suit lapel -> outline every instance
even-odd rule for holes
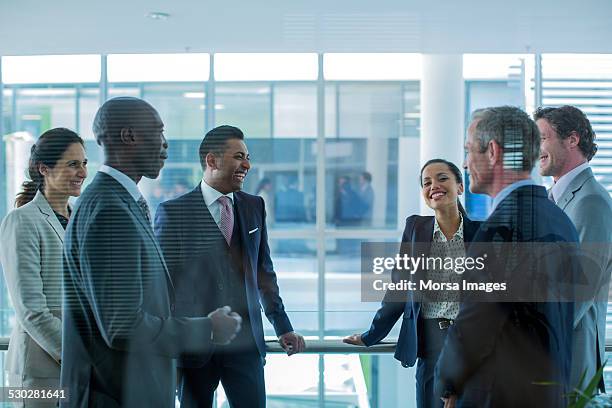
[[[63,243],[65,230],[64,230],[53,210],[41,191],[38,191],[33,201],[45,218],[46,220],[55,232],[62,243]]]
[[[242,244],[243,258],[243,264],[245,271],[249,271],[253,270],[251,263],[251,255],[250,257],[251,243],[248,234],[248,228],[246,224],[246,219],[251,219],[249,211],[250,210],[240,193],[236,192],[234,195],[234,204],[235,204],[240,236]]]
[[[434,221],[434,216],[429,216],[427,217],[419,217],[415,220],[415,224],[411,238],[412,246],[412,252],[411,256],[414,258],[428,257],[431,249],[433,235]],[[418,291],[415,294],[414,299],[417,303],[414,307],[414,315],[417,316],[420,310],[420,303],[423,298],[422,292]],[[413,279],[417,282],[425,280],[425,269],[419,268],[415,273]]]
[[[574,197],[575,193],[579,191],[587,180],[593,177],[592,171],[589,167],[578,174],[570,183],[560,198],[557,204],[563,211]]]
[[[214,222],[212,215],[209,210],[204,199],[200,185],[199,183],[192,191],[187,198],[189,200],[186,206],[189,210],[194,212],[194,224],[198,225],[201,223],[206,223],[208,219],[212,222]]]
[[[417,220],[414,229],[412,240],[413,246],[413,250],[412,257],[428,256],[431,248],[434,224],[434,217],[424,217]]]
[[[123,186],[112,177],[104,173],[98,173],[105,176],[108,181],[107,181],[117,194],[121,198],[138,221],[147,235],[153,243],[154,246],[162,263],[168,282],[172,292],[170,293],[174,293],[174,286],[171,278],[161,249],[153,232],[152,226],[146,219],[141,209],[130,194],[123,187]]]

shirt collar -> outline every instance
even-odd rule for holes
[[[201,186],[202,194],[206,205],[209,207],[220,197],[224,195],[209,185],[202,179]],[[233,192],[229,192],[231,193],[225,194],[231,201],[233,206],[234,197],[233,196]]]
[[[130,178],[126,175],[120,171],[111,167],[106,165],[102,165],[99,170],[99,172],[105,173],[113,178],[122,185],[137,203],[142,195],[136,183]]]
[[[446,238],[441,229],[438,223],[437,218],[434,217],[434,221],[433,236],[435,240],[436,236],[436,235],[441,239],[446,240]],[[461,213],[462,212],[459,212],[460,222],[459,226],[457,230],[451,239],[458,238],[462,240],[463,238],[463,217]]]
[[[570,184],[577,175],[588,168],[589,168],[589,163],[588,161],[576,167],[558,179],[551,189],[554,201],[558,202],[561,197],[565,192]]]
[[[536,185],[533,179],[530,178],[522,180],[513,183],[507,186],[499,192],[497,196],[493,200],[491,212],[493,212],[503,200],[509,196],[513,191],[521,187],[531,185]]]

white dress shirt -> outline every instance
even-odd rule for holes
[[[131,196],[135,200],[136,204],[142,195],[136,183],[130,178],[122,172],[111,167],[106,165],[102,165],[99,170],[99,172],[105,173],[113,178],[123,186]]]
[[[440,228],[436,218],[434,218],[434,224],[432,244],[430,251],[429,258],[453,258],[453,259],[465,257],[465,248],[463,230],[463,218],[460,213],[460,224],[456,232],[449,241]],[[442,301],[430,302],[423,302],[421,306],[421,314],[424,319],[444,318],[454,320],[457,316],[459,312],[460,300],[459,292],[445,291],[440,291],[437,295]],[[461,276],[451,269],[428,269],[426,272],[426,279],[430,279],[435,282],[456,283],[461,283]]]
[[[221,206],[218,200],[223,194],[212,187],[202,180],[201,185],[202,194],[206,205],[213,218],[217,225],[221,228],[220,224],[221,220]],[[233,208],[233,192],[229,192],[231,193],[225,194],[230,200]]]

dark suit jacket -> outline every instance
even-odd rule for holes
[[[175,318],[170,315],[174,305],[173,288],[163,257],[150,225],[139,207],[125,189],[109,175],[99,172],[82,195],[73,213],[65,235],[64,257],[65,267],[61,385],[69,390],[69,401],[61,405],[73,407],[133,407],[174,406],[175,392],[175,365],[173,359],[185,352],[205,352],[210,346],[211,327],[209,318]]]
[[[436,368],[436,392],[441,395],[447,392],[459,395],[458,407],[557,407],[566,405],[562,397],[567,391],[571,354],[573,303],[552,301],[527,303],[493,302],[480,302],[473,300],[463,303],[454,325],[450,328]],[[503,242],[507,249],[517,242],[578,242],[578,237],[575,228],[563,211],[549,201],[543,186],[521,186],[503,200],[478,231],[468,252],[468,256],[479,256],[478,242]],[[574,260],[560,250],[550,258],[558,261],[556,265],[570,265]],[[540,272],[549,277],[551,282],[560,281],[560,268],[553,267]],[[535,383],[547,381],[560,385],[539,385]],[[504,268],[495,268],[494,273],[507,273]]]
[[[395,352],[395,358],[401,362],[404,367],[413,366],[418,355],[418,338],[417,323],[421,307],[421,303],[413,297],[412,292],[406,293],[407,301],[401,302],[391,296],[388,292],[372,322],[370,329],[362,334],[362,341],[368,346],[378,343],[387,336],[399,318],[403,313],[403,318]],[[407,218],[402,238],[402,252],[406,251],[411,257],[428,256],[433,236],[434,216],[422,216],[414,215]],[[479,226],[478,222],[470,220],[464,215],[463,229],[466,246],[472,239]],[[394,275],[394,280],[398,279]]]
[[[177,315],[205,315],[221,305],[216,304],[214,276],[219,273],[217,256],[211,250],[209,235],[218,232],[218,227],[210,215],[199,184],[194,190],[177,198],[163,203],[159,206],[156,214],[155,231],[167,261],[170,274],[176,285]],[[272,324],[278,336],[293,330],[281,299],[267,241],[264,202],[262,198],[242,192],[234,192],[234,203],[242,246],[242,267],[244,274],[245,293],[251,330],[258,350],[262,357],[266,356],[260,300],[267,317]],[[210,354],[202,354],[179,364],[192,366],[196,360],[196,365],[201,366],[210,358]]]

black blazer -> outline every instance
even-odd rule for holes
[[[65,265],[61,386],[70,390],[69,401],[60,405],[72,407],[112,407],[173,406],[175,398],[175,365],[173,359],[185,352],[205,352],[210,346],[211,326],[209,318],[173,318],[170,311],[174,308],[173,285],[151,227],[139,206],[121,184],[105,173],[98,173],[90,185],[81,196],[71,217],[64,239],[64,261]]]
[[[155,231],[167,261],[170,274],[176,285],[177,315],[188,316],[206,315],[219,305],[214,303],[215,285],[211,285],[213,277],[220,273],[215,254],[211,252],[209,235],[220,232],[210,214],[203,197],[200,184],[194,190],[175,199],[160,204],[156,214]],[[259,353],[264,357],[266,352],[261,314],[262,308],[278,336],[293,330],[282,301],[268,246],[263,198],[242,192],[234,192],[234,203],[239,225],[242,248],[242,265],[244,273],[245,294],[251,329]],[[210,357],[210,353],[201,355],[197,359],[192,356],[181,363],[184,367],[198,360],[197,366],[203,365]]]
[[[471,301],[463,303],[454,325],[450,328],[436,368],[436,392],[440,395],[451,393],[459,395],[457,407],[558,407],[565,406],[564,396],[568,390],[573,324],[573,302],[483,302]],[[578,236],[575,228],[565,213],[548,199],[545,189],[540,186],[530,185],[517,188],[501,202],[487,220],[480,227],[468,252],[468,256],[479,256],[476,242],[515,242],[578,242]],[[555,266],[541,271],[552,282],[561,282],[561,266],[578,265],[575,259],[563,251],[559,251],[552,258],[557,260]],[[502,274],[513,269],[493,268],[488,273]],[[559,385],[539,385],[538,382],[551,382]]]
[[[392,297],[388,291],[371,324],[370,329],[362,334],[362,341],[368,346],[378,343],[386,337],[402,314],[403,318],[395,352],[395,358],[401,362],[404,367],[413,366],[419,353],[418,346],[418,336],[417,323],[421,308],[421,304],[408,292],[407,302],[400,302]],[[406,247],[402,245],[403,250],[407,250],[411,257],[428,256],[433,238],[434,216],[424,216],[414,215],[407,218],[402,238],[402,244],[410,244]],[[467,248],[479,226],[480,222],[472,221],[464,215],[463,224],[464,239]]]

